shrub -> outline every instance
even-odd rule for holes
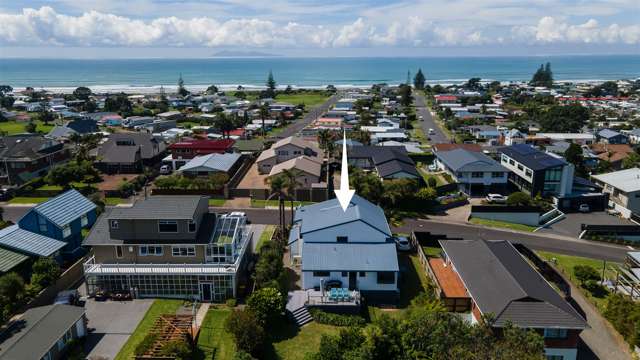
[[[237,300],[235,298],[231,298],[231,299],[226,300],[226,306],[230,308],[233,308],[237,306]]]
[[[591,293],[591,295],[597,298],[603,298],[608,294],[608,290],[601,284],[596,280],[588,280],[581,285],[583,288]]]
[[[427,181],[428,186],[432,188],[436,187],[437,185],[437,180],[433,177],[429,177]]]
[[[577,265],[573,267],[573,271],[575,276],[581,284],[585,285],[584,284],[589,281],[596,281],[600,280],[600,275],[598,271],[593,267],[589,265]]]
[[[422,188],[417,192],[416,197],[421,200],[434,200],[437,196],[437,192],[434,187],[429,187],[427,188]]]
[[[233,335],[238,351],[244,351],[252,354],[263,346],[265,335],[264,329],[253,312],[249,310],[234,310],[225,321],[225,329]]]
[[[248,306],[254,313],[257,318],[263,325],[271,323],[278,317],[281,316],[284,309],[284,299],[278,288],[269,287],[265,287],[256,291],[248,298],[247,302]]]
[[[158,335],[156,334],[147,334],[143,339],[136,347],[133,353],[137,356],[141,356],[147,352],[155,342],[157,339]]]
[[[239,351],[235,353],[233,357],[233,360],[254,360],[255,358],[253,357],[248,353],[244,351]]]
[[[349,327],[354,326],[363,326],[367,323],[363,317],[356,315],[348,315],[331,313],[323,311],[322,310],[313,308],[310,312],[314,320],[319,323],[328,325]]]
[[[525,193],[523,192],[515,192],[508,196],[506,203],[510,206],[530,206],[532,203],[531,197]]]
[[[166,343],[161,349],[160,354],[167,356],[173,356],[177,360],[189,360],[193,358],[193,352],[191,347],[186,341],[182,340],[173,340]]]

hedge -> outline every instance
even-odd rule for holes
[[[346,327],[353,326],[363,326],[367,323],[363,317],[356,315],[347,315],[331,313],[325,312],[319,309],[311,308],[310,312],[313,318],[317,323],[329,325]]]

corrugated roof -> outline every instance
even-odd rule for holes
[[[599,137],[608,138],[606,139],[622,135],[618,132],[610,129],[603,129],[598,132],[598,135]]]
[[[278,174],[285,170],[290,169],[296,169],[305,173],[319,177],[321,174],[321,169],[322,165],[306,156],[299,156],[299,157],[288,160],[273,166],[270,172],[269,176],[273,176]]]
[[[18,225],[13,225],[0,230],[0,246],[19,251],[27,254],[39,256],[50,256],[65,246],[65,242],[60,241],[38,234],[25,230],[19,228]]]
[[[619,171],[603,174],[597,175],[592,175],[592,179],[593,178],[600,181],[610,185],[616,188],[625,192],[633,192],[640,191],[640,168],[635,168],[627,169]]]
[[[169,195],[165,196],[151,196],[144,200],[137,200],[132,207],[118,207],[111,210],[110,217],[112,219],[168,219],[172,220],[187,219],[193,219],[197,208],[201,201],[208,201],[208,197],[204,196],[176,195]]]
[[[295,213],[295,221],[301,223],[301,234],[324,229],[355,221],[362,221],[370,226],[391,237],[391,232],[383,210],[378,206],[370,202],[356,194],[352,198],[350,203],[345,212],[336,198],[319,203],[305,206],[298,209]]]
[[[587,327],[585,320],[555,291],[537,271],[532,268],[508,241],[462,240],[441,240],[440,243],[448,258],[452,263],[472,298],[484,314],[493,313],[496,317],[496,326],[503,326],[510,320],[514,325],[533,328],[547,328],[551,327],[583,329]]]
[[[9,271],[23,262],[29,258],[29,256],[19,253],[6,249],[0,248],[0,273],[5,273]]]
[[[56,304],[29,309],[23,315],[12,327],[3,334],[4,338],[0,350],[0,358],[5,359],[38,359],[42,358],[63,334],[75,324],[85,313],[84,307]]]
[[[192,170],[197,171],[217,171],[228,172],[235,163],[240,159],[241,155],[237,153],[225,153],[223,154],[213,153],[207,155],[195,157],[179,169],[181,171],[188,171]]]
[[[436,153],[437,158],[449,168],[456,172],[460,171],[469,172],[477,171],[488,172],[507,172],[509,171],[494,160],[480,152],[469,151],[464,149],[459,148],[449,151],[441,151]]]
[[[49,200],[34,207],[35,211],[46,218],[57,226],[62,227],[77,219],[83,215],[95,209],[96,205],[77,191],[72,189]]]
[[[304,243],[302,251],[302,271],[399,271],[396,248],[395,243]]]
[[[395,161],[389,161],[381,164],[376,167],[379,176],[383,178],[389,177],[396,174],[400,172],[404,172],[412,175],[417,178],[420,176],[417,171],[415,167],[411,165],[404,162],[393,160]]]

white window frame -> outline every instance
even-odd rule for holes
[[[196,251],[195,246],[172,246],[172,256],[175,257],[195,257],[196,255]]]
[[[71,228],[70,224],[69,224],[62,226],[62,234],[63,238],[69,237],[71,234]]]
[[[81,219],[81,226],[85,227],[84,226],[88,225],[88,216],[85,214],[83,214],[80,219]]]
[[[158,232],[161,233],[178,233],[178,222],[175,220],[158,220]],[[160,226],[161,224],[165,224],[166,225],[171,224],[175,224],[176,227],[176,231],[162,231],[160,230]]]
[[[146,246],[139,246],[139,256],[163,256],[164,251],[162,246],[150,245]]]

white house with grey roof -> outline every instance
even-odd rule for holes
[[[629,218],[634,213],[640,215],[640,168],[634,168],[592,176],[592,179],[603,188],[603,192],[609,194],[609,202],[616,210],[620,212],[623,217]]]
[[[301,265],[303,289],[314,289],[331,280],[339,280],[344,288],[358,291],[366,296],[394,301],[398,294],[398,275],[399,271],[396,246],[382,208],[355,194],[345,212],[335,198],[324,202],[298,208],[295,213],[294,225],[290,233],[289,244],[292,260]]]
[[[450,174],[460,186],[460,190],[470,194],[489,192],[502,192],[506,186],[508,179],[509,170],[502,166],[496,161],[480,152],[471,151],[461,148],[457,148],[449,151],[439,151],[435,153],[436,157],[436,164],[439,169]]]

